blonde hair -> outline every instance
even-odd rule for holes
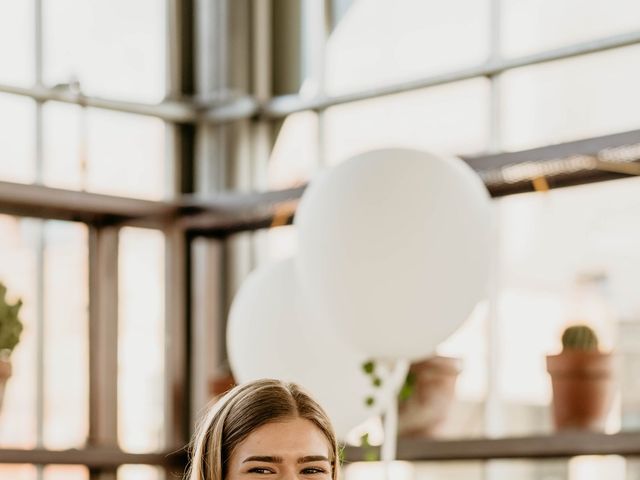
[[[222,480],[226,478],[228,461],[235,448],[254,430],[265,424],[289,418],[303,418],[315,424],[325,436],[330,446],[330,460],[332,464],[332,479],[337,480],[339,456],[338,444],[328,416],[315,400],[294,383],[286,383],[278,380],[264,379],[237,386],[230,390],[216,403],[209,410],[197,428],[192,443],[192,458],[186,480]]]

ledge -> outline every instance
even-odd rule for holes
[[[97,448],[88,448],[86,449],[54,450],[36,449],[32,450],[20,449],[0,449],[0,464],[30,464],[43,465],[56,464],[83,465],[93,469],[112,469],[124,464],[141,464],[183,469],[187,462],[187,454],[183,451],[152,453],[128,453],[117,449]]]
[[[154,201],[59,189],[42,186],[0,182],[0,213],[62,220],[81,221],[91,224],[134,223],[140,226],[161,227],[172,221],[192,236],[206,236],[222,238],[237,233],[290,224],[305,186],[282,190],[262,192],[225,192],[209,195],[185,195],[173,201]],[[463,158],[483,179],[491,195],[496,197],[603,181],[640,175],[640,130],[621,133],[522,151]]]
[[[398,445],[398,459],[409,461],[456,461],[506,459],[539,459],[566,458],[583,455],[607,455],[640,456],[640,432],[629,432],[614,434],[582,433],[566,433],[544,436],[519,437],[490,439],[485,438],[457,440],[400,439]],[[352,462],[365,460],[365,450],[358,447],[346,447],[345,452],[346,460]]]
[[[172,217],[177,213],[177,206],[170,203],[105,195],[80,191],[65,190],[38,185],[6,182],[0,182],[0,213],[38,218],[84,222],[92,224],[103,224],[116,223],[125,221],[138,220],[151,224],[157,223]]]

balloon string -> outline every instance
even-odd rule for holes
[[[404,383],[409,367],[409,363],[405,360],[398,360],[389,364],[389,369],[391,373],[390,378],[392,388],[389,389],[389,398],[387,404],[387,408],[384,417],[384,440],[381,451],[381,458],[384,463],[386,479],[391,480],[391,472],[392,462],[396,459],[397,451],[398,421],[398,396],[400,389]]]

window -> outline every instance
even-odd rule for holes
[[[521,150],[534,147],[631,130],[640,128],[640,113],[633,106],[633,100],[636,96],[635,87],[640,79],[640,72],[635,65],[635,59],[640,52],[640,46],[631,46],[625,48],[512,70],[504,74],[501,80],[503,91],[501,108],[504,149],[509,150]]]
[[[326,74],[327,90],[331,93],[341,93],[366,88],[373,88],[392,83],[437,74],[475,65],[484,61],[489,54],[489,1],[458,0],[445,2],[425,2],[418,0],[403,0],[391,3],[381,3],[374,0],[365,0],[352,3],[339,19],[327,42],[326,49]]]
[[[217,193],[298,188],[320,171],[366,150],[401,146],[469,157],[521,150],[640,128],[636,102],[639,5],[631,0],[565,2],[510,0],[397,1],[347,0],[264,2],[250,0],[162,1],[0,0],[0,279],[8,284],[12,298],[23,298],[24,335],[12,357],[13,369],[0,415],[0,448],[76,456],[68,465],[0,464],[0,478],[37,480],[115,478],[123,480],[164,480],[185,466],[174,454],[186,441],[195,416],[210,398],[209,384],[225,361],[224,330],[226,314],[235,289],[257,264],[295,254],[296,230],[277,216],[271,201],[244,216],[259,195],[241,198],[242,215],[227,207],[238,198]],[[492,205],[498,216],[496,282],[490,299],[479,305],[460,330],[438,348],[438,353],[463,359],[452,416],[442,435],[448,438],[523,436],[552,433],[549,383],[543,357],[558,350],[561,327],[578,318],[595,325],[605,347],[616,348],[624,382],[607,425],[607,432],[640,431],[640,306],[637,301],[639,182],[629,180],[497,198]],[[560,461],[400,462],[394,466],[398,478],[600,478],[605,474],[618,480],[638,475],[638,462],[618,456],[582,456]],[[346,468],[346,480],[383,475],[377,465],[354,463]],[[113,465],[92,466],[90,450],[99,446],[114,449]],[[300,93],[273,97],[272,91]]]
[[[33,15],[33,1],[12,2],[3,0],[0,4],[0,56],[3,60],[0,69],[0,82],[17,86],[28,86],[33,82],[35,62],[32,61],[34,52],[33,43],[33,32],[34,28]]]
[[[89,3],[78,0],[43,0],[44,38],[44,82],[50,86],[78,81],[84,94],[152,103],[162,100],[165,92],[165,3],[151,0],[128,2],[124,0],[112,1],[100,0]]]
[[[119,424],[120,445],[125,451],[144,452],[160,451],[163,447],[164,431],[164,361],[164,239],[161,232],[127,227],[120,234],[119,272],[120,278],[119,302],[120,306],[119,343]]]
[[[335,164],[356,154],[372,149],[399,146],[451,154],[478,153],[487,150],[487,137],[488,101],[489,97],[488,84],[483,78],[464,82],[333,107],[326,112],[326,153],[329,164]]]
[[[0,93],[0,153],[2,157],[0,164],[0,180],[28,183],[34,181],[36,168],[35,137],[35,103],[28,98]]]
[[[147,209],[175,193],[170,186],[175,170],[166,168],[177,137],[167,137],[163,116],[136,113],[144,106],[162,102],[166,92],[167,20],[164,2],[92,2],[35,0],[15,3],[0,1],[0,57],[0,180],[14,190],[14,183],[23,184],[18,197],[37,199],[38,207],[22,216],[0,215],[0,280],[8,286],[10,298],[22,298],[23,335],[11,358],[13,369],[0,414],[0,449],[44,450],[51,455],[69,450],[78,453],[65,465],[22,465],[0,464],[0,478],[39,480],[89,480],[86,450],[102,446],[123,454],[159,455],[150,465],[114,465],[110,468],[120,480],[163,479],[170,436],[171,418],[189,414],[175,410],[166,390],[177,386],[170,382],[165,333],[167,320],[165,286],[174,280],[165,276],[165,258],[172,250],[165,247],[165,224],[157,221],[129,227],[130,217],[114,213],[93,217],[80,214],[86,201],[110,210],[144,204]],[[64,190],[110,195],[68,197],[78,206],[61,215],[55,206]],[[117,389],[116,405],[106,405],[104,398]],[[139,203],[138,199],[153,200],[157,203]],[[137,105],[132,114],[127,105]],[[109,438],[111,428],[118,438]],[[97,475],[106,469],[93,469]]]
[[[502,22],[503,51],[507,56],[523,55],[551,49],[613,35],[636,31],[638,25],[636,20],[640,12],[640,6],[632,0],[617,0],[604,4],[596,0],[580,1],[572,0],[559,3],[547,0],[532,2],[524,0],[507,0],[503,3]]]

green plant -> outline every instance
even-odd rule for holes
[[[372,446],[369,441],[369,433],[364,433],[360,439],[360,445],[363,450],[363,457],[365,461],[380,461],[379,448]],[[372,386],[377,389],[381,388],[383,384],[383,379],[376,373],[376,363],[372,360],[368,360],[362,364],[362,369],[365,375],[369,377]],[[400,402],[405,401],[411,396],[415,388],[416,379],[414,372],[408,372],[404,382],[398,393],[398,399]],[[376,400],[374,396],[367,396],[364,401],[367,407],[374,407]]]
[[[598,339],[596,334],[589,326],[583,325],[576,325],[566,328],[562,335],[563,350],[582,351],[598,351]]]
[[[22,306],[22,302],[19,298],[14,304],[9,304],[6,298],[7,289],[5,285],[0,282],[0,355],[5,358],[9,356],[19,342],[21,333],[23,329],[23,325],[19,317],[19,312]]]
[[[370,444],[369,438],[369,434],[366,433],[361,436],[360,441],[361,441],[360,446],[363,450],[363,459],[366,461],[380,461],[379,448],[375,447]]]
[[[362,364],[362,369],[365,375],[369,377],[373,387],[378,388],[382,387],[383,381],[381,377],[376,372],[376,364],[372,359]],[[405,401],[411,396],[415,388],[416,379],[414,373],[408,372],[404,382],[398,394],[398,399],[400,402]],[[375,396],[368,396],[364,399],[366,406],[371,407],[375,404]]]

